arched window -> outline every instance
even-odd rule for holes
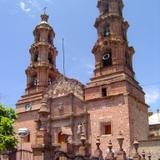
[[[23,138],[23,142],[25,143],[29,143],[30,141],[30,133],[29,135]]]
[[[128,67],[129,65],[129,57],[127,51],[125,54],[125,62]]]
[[[53,42],[52,34],[49,34],[48,37],[48,43],[52,44]]]
[[[65,136],[64,133],[63,135],[61,131],[58,135],[58,143],[60,143],[60,144],[64,142],[65,142]]]
[[[34,58],[34,62],[38,62],[38,53],[35,53]]]
[[[53,78],[55,77],[49,77],[48,80],[48,85],[51,85],[55,79]]]
[[[106,13],[109,13],[109,5],[107,1],[106,6]]]
[[[106,97],[107,95],[107,88],[106,87],[102,87],[101,91],[102,93],[102,97]]]
[[[36,87],[38,83],[37,76],[38,75],[34,75],[32,78],[31,85],[31,87]]]
[[[104,30],[104,37],[108,37],[110,33],[110,28],[109,24],[107,24]]]
[[[35,40],[37,43],[40,39],[40,34],[38,32],[35,36]]]
[[[48,60],[50,64],[53,64],[53,61],[51,53],[49,53],[48,56]]]
[[[110,26],[107,22],[107,24],[105,24],[103,32],[103,36],[106,37],[108,37],[110,33]]]
[[[112,65],[112,54],[111,50],[107,50],[106,53],[103,54],[102,61],[102,65],[103,67],[107,67],[111,65]]]
[[[123,35],[123,39],[126,40],[127,40],[126,32],[125,29],[122,33]]]

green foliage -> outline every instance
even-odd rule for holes
[[[14,149],[17,143],[17,140],[15,136],[15,132],[14,128],[15,126],[15,122],[17,118],[15,111],[11,108],[7,108],[7,107],[1,104],[0,105],[0,152],[3,152],[7,150],[11,150]]]

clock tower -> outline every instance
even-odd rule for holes
[[[140,140],[146,140],[148,136],[148,109],[144,97],[144,93],[138,82],[135,79],[135,75],[132,64],[132,60],[134,53],[134,48],[128,45],[127,35],[127,31],[129,26],[128,22],[124,20],[122,11],[124,6],[122,0],[98,0],[97,6],[99,10],[100,14],[95,23],[95,27],[97,31],[98,38],[94,46],[92,51],[95,58],[95,66],[94,75],[91,79],[87,85],[85,91],[85,99],[90,117],[92,151],[94,151],[95,147],[95,137],[99,134],[102,140],[102,147],[105,152],[105,143],[111,139],[113,142],[113,144],[116,144],[116,138],[120,130],[126,137],[125,144],[125,148],[128,153],[132,151],[132,144],[135,137],[136,137]]]
[[[21,98],[16,105],[16,111],[18,115],[18,118],[16,126],[17,130],[20,128],[24,128],[25,127],[30,131],[29,138],[24,141],[25,145],[26,148],[31,149],[31,142],[35,142],[35,134],[37,126],[35,121],[39,118],[38,112],[41,106],[43,95],[47,88],[59,78],[60,74],[56,68],[56,61],[57,51],[54,45],[53,41],[55,37],[55,34],[52,27],[49,25],[48,20],[49,16],[45,13],[41,16],[41,21],[35,28],[33,32],[34,38],[34,42],[31,47],[30,49],[30,53],[31,59],[30,64],[26,70],[27,82],[26,88],[25,91],[25,95],[21,97]]]
[[[97,30],[98,38],[98,39],[93,49],[93,53],[95,57],[95,78],[106,75],[118,73],[122,72],[127,74],[128,75],[133,78],[134,74],[132,66],[132,59],[134,52],[134,51],[133,47],[128,46],[127,35],[127,30],[129,26],[127,21],[124,21],[122,14],[123,4],[122,0],[99,0],[98,3],[98,7],[100,12],[100,16],[96,19],[95,26]]]

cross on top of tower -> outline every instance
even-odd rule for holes
[[[49,16],[46,14],[47,8],[47,7],[44,7],[43,11],[45,12],[41,15],[41,21],[49,22],[48,21]]]
[[[44,14],[46,14],[47,8],[48,7],[44,7],[43,11],[44,9]]]

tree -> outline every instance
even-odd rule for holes
[[[17,118],[17,116],[14,110],[15,109],[9,108],[8,109],[5,105],[1,104],[0,105],[0,153],[6,151],[10,151],[16,147],[17,141],[15,134],[16,134],[14,129],[15,127],[15,122]]]

